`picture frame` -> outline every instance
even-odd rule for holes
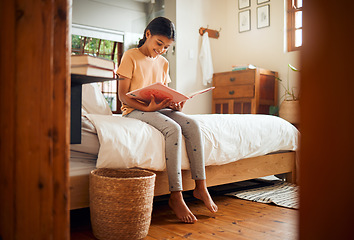
[[[268,3],[267,5],[261,6],[257,8],[257,27],[258,29],[268,27],[270,26],[270,6]]]
[[[259,5],[267,2],[270,2],[270,0],[257,0],[257,4]]]
[[[250,10],[247,10],[239,12],[239,31],[240,33],[248,31],[252,30],[251,29],[251,20],[250,15],[251,17],[251,12]]]
[[[238,5],[239,9],[243,9],[249,7],[250,7],[250,0],[238,0]]]

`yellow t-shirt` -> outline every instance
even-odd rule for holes
[[[166,85],[171,81],[169,75],[169,64],[166,58],[160,55],[155,58],[151,58],[144,55],[138,48],[134,48],[129,50],[125,52],[123,56],[120,64],[117,71],[117,75],[131,79],[130,86],[128,92],[145,87],[154,83],[160,82]],[[121,108],[123,116],[127,114],[135,109],[123,103]]]

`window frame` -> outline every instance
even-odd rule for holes
[[[296,28],[295,23],[295,17],[296,13],[300,11],[302,12],[303,11],[303,7],[297,8],[296,6],[297,0],[287,0],[287,42],[288,52],[300,50],[302,46],[303,45],[296,47],[295,43],[296,41],[295,37],[296,39],[295,33],[296,35],[296,30],[302,30],[302,25],[300,28]]]
[[[102,57],[102,55],[110,56],[109,58],[114,61],[117,66],[120,64],[123,53],[124,32],[121,32],[112,30],[104,29],[88,26],[77,24],[72,24],[72,28],[71,35],[77,35],[82,37],[81,48],[76,52],[80,54],[92,54],[96,56]],[[104,85],[110,85],[110,81],[101,83],[99,84],[102,93],[106,98],[113,94],[115,95],[115,103],[116,109],[111,111],[115,114],[121,114],[121,103],[119,99],[118,92],[118,87],[119,81],[115,80],[111,81],[117,81],[116,89],[111,89],[107,91],[103,90],[105,89]],[[88,38],[94,38],[99,40],[98,45],[97,51],[93,53],[85,51],[85,47]],[[100,51],[101,40],[108,40],[114,43],[111,53],[107,54],[103,54]]]

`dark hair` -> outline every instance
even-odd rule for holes
[[[152,36],[153,35],[161,35],[173,40],[174,42],[175,40],[175,27],[173,23],[168,19],[164,17],[158,17],[154,19],[147,25],[147,26],[144,31],[144,37],[139,42],[138,47],[140,47],[145,43],[146,39],[146,31],[149,30]]]

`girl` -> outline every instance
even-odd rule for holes
[[[174,24],[166,18],[159,17],[152,20],[145,29],[143,38],[139,43],[138,48],[128,50],[124,54],[117,73],[123,80],[119,81],[119,98],[122,103],[122,115],[126,117],[138,119],[143,121],[151,125],[160,131],[164,135],[166,144],[165,154],[166,160],[166,165],[169,181],[169,188],[171,192],[169,200],[169,205],[181,221],[188,223],[194,223],[197,219],[190,210],[183,199],[182,192],[181,161],[182,134],[185,136],[186,146],[191,168],[192,177],[195,181],[196,185],[193,196],[203,201],[207,208],[212,212],[216,212],[218,208],[211,198],[206,186],[203,150],[200,128],[197,122],[192,119],[181,112],[184,102],[174,103],[169,98],[159,103],[155,102],[153,94],[149,105],[126,96],[127,92],[144,87],[156,82],[160,82],[166,85],[171,81],[168,73],[169,65],[167,60],[162,56],[168,49],[175,39],[175,31]]]

